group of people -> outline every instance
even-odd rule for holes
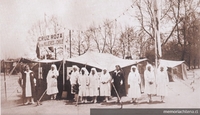
[[[77,101],[79,100],[79,96],[82,102],[84,103],[87,101],[87,97],[93,97],[92,102],[96,103],[97,101],[97,96],[105,96],[105,101],[108,101],[108,97],[111,95],[110,86],[109,82],[110,84],[111,77],[106,69],[103,69],[102,73],[101,74],[101,78],[94,67],[93,69],[92,67],[90,74],[85,67],[81,68],[80,72],[79,73],[79,69],[75,64],[73,67],[73,70],[70,76],[69,77],[71,85],[71,93],[75,95],[74,98],[75,96],[74,100]]]
[[[23,71],[20,73],[22,73],[22,77],[20,78],[18,82],[19,82],[20,86],[21,86],[23,91],[22,92],[23,104],[27,105],[28,104],[32,104],[36,103],[34,101],[34,97],[36,97],[37,78],[34,72],[31,70],[30,69],[29,65],[25,65]],[[55,64],[53,64],[52,63],[51,68],[48,72],[46,79],[47,85],[46,93],[51,96],[51,99],[56,99],[56,96],[58,92],[57,83],[57,78],[59,75],[59,73]],[[23,101],[27,100],[26,101],[26,102]]]
[[[91,68],[90,72],[84,67],[80,68],[75,65],[72,66],[73,70],[68,77],[71,87],[71,93],[74,94],[74,101],[78,102],[79,100],[83,103],[87,103],[87,96],[92,98],[91,102],[97,103],[97,97],[99,96],[104,97],[104,100],[106,103],[111,95],[111,89],[113,89],[113,96],[117,96],[117,102],[120,102],[122,96],[126,96],[125,83],[124,72],[119,65],[116,65],[116,70],[110,75],[109,71],[105,67],[100,74],[99,74],[95,68]],[[144,92],[148,95],[148,102],[152,102],[152,96],[156,94],[161,97],[161,101],[164,102],[164,99],[167,94],[167,89],[168,79],[167,68],[163,65],[159,65],[156,72],[151,64],[147,64],[144,72],[145,88]],[[34,104],[33,96],[35,95],[34,92],[36,84],[36,78],[34,77],[34,73],[30,69],[28,65],[27,65],[22,73],[22,80],[21,84],[23,89],[23,97],[27,100],[25,104],[30,104],[28,103]],[[132,66],[128,75],[127,83],[129,88],[127,96],[131,98],[131,103],[136,103],[141,96],[141,77],[136,66]],[[58,92],[57,83],[57,78],[59,75],[56,65],[52,64],[46,78],[47,86],[46,94],[51,96],[51,99],[55,99]]]
[[[146,66],[146,70],[144,72],[145,87],[145,91],[144,91],[148,96],[148,101],[146,102],[152,102],[152,96],[154,95],[161,96],[161,102],[165,102],[164,101],[165,96],[167,96],[167,87],[169,80],[168,78],[167,67],[166,67],[163,65],[159,65],[157,69],[157,71],[155,71],[153,66],[151,64],[147,64]],[[137,103],[137,99],[141,97],[141,89],[140,91],[141,78],[136,66],[132,66],[131,68],[131,72],[129,74],[128,79],[128,83],[130,86],[128,94],[128,96],[132,98],[131,102],[136,103]]]

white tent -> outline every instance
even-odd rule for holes
[[[177,61],[167,60],[161,59],[159,60],[160,64],[167,66],[169,68],[171,68],[171,71],[168,72],[169,74],[172,78],[170,79],[174,79],[178,77],[179,78],[185,80],[183,79],[187,79],[187,68],[186,70],[187,67],[184,62],[185,61]]]
[[[182,64],[184,61],[177,61],[167,60],[161,59],[159,60],[160,64],[162,64],[168,67],[172,68]]]
[[[102,69],[106,68],[108,71],[112,71],[115,70],[115,65],[120,65],[121,67],[121,68],[129,66],[135,64],[139,63],[139,62],[147,60],[147,59],[131,60],[122,59],[115,56],[111,54],[105,53],[89,52],[86,53],[80,56],[68,59],[65,61],[72,62],[82,64],[94,67],[101,69]]]

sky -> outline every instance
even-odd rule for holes
[[[93,22],[98,25],[101,25],[105,19],[113,20],[122,14],[125,10],[131,6],[133,0],[50,0],[0,0],[0,16],[1,14],[0,23],[0,46],[1,44],[0,53],[0,59],[24,57],[24,52],[27,52],[28,46],[27,42],[25,41],[28,36],[28,32],[35,23],[40,20],[44,20],[44,13],[49,17],[53,15],[57,17],[64,25],[65,29],[79,29],[83,30],[90,26]],[[126,24],[130,23],[129,18],[125,16],[118,20],[123,20],[123,23]]]

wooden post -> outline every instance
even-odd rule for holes
[[[63,90],[65,90],[65,37],[63,32]]]
[[[69,30],[69,37],[70,41],[69,39],[70,43],[70,59],[71,57],[71,30]]]
[[[7,102],[7,94],[6,81],[6,75],[5,71],[6,71],[5,65],[5,61],[3,59],[3,63],[4,73],[4,80],[5,92],[5,98]]]

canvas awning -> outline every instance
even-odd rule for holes
[[[161,59],[159,60],[160,64],[165,65],[165,66],[173,68],[174,67],[179,65],[183,63],[185,61],[177,61],[167,60]]]
[[[53,63],[63,61],[61,60],[51,60],[43,59],[45,60],[35,59],[21,58],[20,62],[21,61],[22,62],[29,63],[33,62],[34,63]]]
[[[72,58],[66,59],[66,61],[71,62],[82,64],[94,67],[101,69],[105,69],[104,68],[108,70],[108,71],[112,71],[115,70],[115,66],[118,65],[120,65],[122,68],[125,67],[135,64],[139,63],[139,62],[147,60],[147,59],[131,60],[127,60],[119,58],[111,54],[105,53],[89,52],[86,53],[80,56]]]

